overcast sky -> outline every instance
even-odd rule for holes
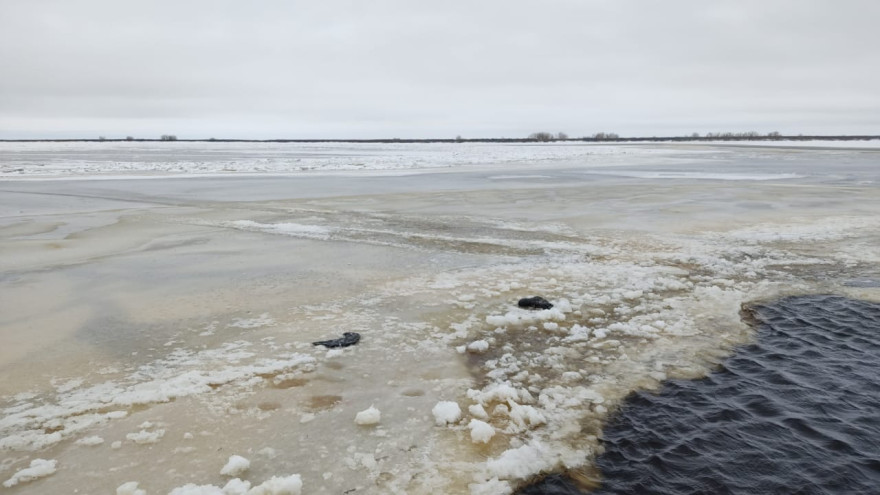
[[[783,133],[880,134],[880,2],[875,0],[597,1],[376,1],[245,1],[0,0],[0,138],[65,137],[153,137],[168,133],[183,138],[232,137],[244,138],[519,137],[541,130],[585,136],[602,130],[627,135],[670,135],[714,131],[779,131]]]

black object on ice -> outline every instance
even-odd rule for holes
[[[550,302],[543,298],[539,296],[535,296],[528,298],[523,298],[518,301],[518,306],[522,308],[529,309],[550,309],[554,306]]]
[[[342,338],[330,340],[313,342],[313,345],[322,345],[328,348],[346,347],[357,344],[360,339],[360,334],[355,332],[344,332]]]

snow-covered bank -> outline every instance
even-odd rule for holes
[[[778,147],[785,148],[829,149],[855,149],[880,150],[880,139],[858,140],[790,140],[781,139],[779,140],[744,140],[740,141],[736,140],[727,141],[723,140],[715,141],[693,141],[687,143],[726,146]]]

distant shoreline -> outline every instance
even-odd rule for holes
[[[408,139],[389,138],[377,139],[243,139],[226,138],[184,139],[139,138],[129,139],[125,138],[87,139],[83,138],[69,139],[0,139],[0,143],[5,142],[155,142],[172,143],[176,142],[265,143],[372,143],[383,144],[406,143],[511,143],[576,142],[601,143],[658,142],[714,142],[723,141],[727,142],[782,141],[812,141],[816,140],[851,141],[880,140],[880,135],[815,135],[807,136],[801,135],[791,136],[782,135],[771,137],[766,136],[746,137],[691,137],[685,136],[663,137],[621,137],[613,139],[598,139],[590,137],[543,140],[527,138],[442,138]]]

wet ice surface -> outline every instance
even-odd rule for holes
[[[598,458],[604,485],[596,493],[637,493],[676,494],[699,493],[872,493],[880,483],[880,454],[876,448],[880,439],[880,374],[880,304],[829,296],[799,296],[755,308],[759,342],[742,348],[724,363],[722,369],[701,380],[668,382],[658,393],[640,392],[627,400],[620,413],[605,430],[606,453]]]
[[[507,493],[544,471],[591,475],[604,420],[632,390],[657,388],[665,379],[701,377],[752,334],[738,316],[742,302],[821,290],[877,299],[877,287],[851,281],[877,278],[878,204],[876,153],[642,146],[613,148],[606,156],[571,156],[494,165],[485,156],[463,157],[444,173],[314,175],[136,180],[3,181],[0,196],[0,310],[1,478],[8,481],[36,460],[57,461],[52,474],[15,485],[9,492],[110,492],[130,481],[152,494],[190,485],[223,487],[229,479],[219,473],[234,454],[250,460],[245,479],[254,486],[273,478],[300,475],[304,493]],[[362,334],[358,345],[330,351],[310,342],[336,338],[348,330]],[[556,305],[551,310],[531,311],[516,307],[519,298],[539,294]],[[223,149],[224,157],[244,169],[257,151]],[[371,405],[380,413],[376,421],[355,422]],[[602,175],[611,161],[616,169],[643,174]],[[398,160],[377,147],[371,159]],[[770,180],[750,179],[756,173],[781,175]],[[43,150],[62,162],[64,150]],[[420,153],[401,146],[394,154]]]

